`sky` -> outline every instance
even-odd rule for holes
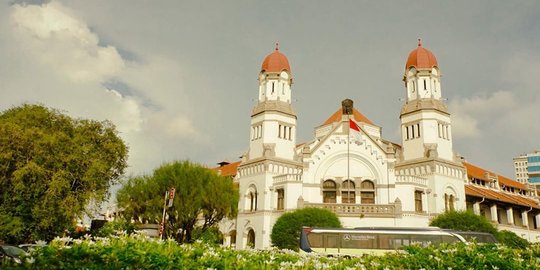
[[[400,144],[399,113],[406,93],[402,79],[406,58],[421,37],[423,46],[435,53],[442,73],[441,89],[452,116],[454,151],[471,163],[514,179],[512,157],[540,149],[540,1],[321,1],[317,0],[293,1],[214,1],[72,0],[36,1],[0,0],[0,111],[27,103],[36,103],[60,110],[73,117],[112,121],[130,148],[127,175],[147,174],[165,162],[187,159],[212,167],[222,160],[235,161],[248,150],[250,114],[256,102],[260,67],[264,57],[273,51],[276,43],[289,60],[293,77],[293,105],[298,117],[298,143],[314,138],[314,129],[339,108],[342,99],[354,99],[354,106],[383,130],[383,138]]]

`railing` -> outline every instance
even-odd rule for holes
[[[302,180],[302,175],[300,174],[282,174],[284,175],[280,175],[273,177],[273,183],[276,184],[287,182],[301,182]]]
[[[327,209],[333,212],[339,216],[348,216],[371,217],[394,217],[397,215],[401,215],[401,204],[348,204],[326,203],[304,203],[302,207],[311,207]]]
[[[409,183],[426,186],[427,184],[427,179],[415,176],[401,175],[400,175],[396,177],[396,183]]]

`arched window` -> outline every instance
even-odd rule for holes
[[[245,194],[246,198],[245,210],[253,211],[257,211],[258,198],[258,194],[257,189],[255,186],[256,185],[251,185],[248,189]]]
[[[323,203],[336,203],[336,192],[337,186],[335,182],[331,180],[325,180],[323,183]]]
[[[342,184],[341,193],[342,199],[342,203],[356,203],[355,198],[355,185],[353,181],[349,180],[345,180]]]
[[[254,248],[255,246],[255,233],[253,229],[251,229],[248,231],[247,240],[247,247],[250,248]]]
[[[364,204],[374,204],[375,202],[375,186],[373,182],[369,180],[363,180],[361,184],[361,203]]]
[[[277,210],[283,210],[284,208],[284,197],[285,197],[284,193],[284,189],[282,188],[278,189],[277,190]]]

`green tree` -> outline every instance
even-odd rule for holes
[[[109,187],[117,182],[126,167],[127,147],[119,137],[113,124],[107,121],[100,122],[82,119],[74,119],[56,110],[37,105],[22,105],[0,113],[0,239],[8,242],[17,243],[41,240],[49,240],[74,226],[74,221],[86,211],[86,207],[90,201],[98,203],[107,198]]]
[[[95,232],[92,232],[92,235],[100,237],[107,237],[113,235],[114,235],[118,232],[125,232],[126,234],[130,234],[134,233],[136,229],[137,229],[135,224],[125,220],[118,219],[118,220],[111,221],[107,222],[104,226]]]
[[[463,231],[469,231],[486,232],[491,234],[496,235],[497,231],[496,227],[491,224],[489,220],[483,216],[477,215],[470,211],[450,211],[439,215],[431,221],[430,226],[434,226],[439,227],[445,229],[451,229]]]
[[[297,251],[299,250],[300,234],[303,226],[310,227],[328,227],[341,228],[342,226],[337,215],[327,209],[313,208],[303,208],[284,214],[278,218],[272,229],[271,236],[272,245],[282,249],[289,249]]]
[[[165,192],[174,187],[176,191],[172,207],[167,209],[168,218],[165,228],[165,236],[174,238],[181,243],[192,242],[192,234],[197,225],[201,223],[199,235],[204,235],[204,232],[226,217],[232,218],[237,215],[239,194],[231,178],[218,175],[215,171],[187,161],[165,164],[155,170],[151,176],[142,176],[130,178],[119,191],[117,195],[118,206],[122,209],[124,218],[157,223],[161,222]]]

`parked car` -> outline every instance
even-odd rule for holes
[[[2,244],[1,246],[0,244],[0,264],[2,264],[8,262],[13,262],[18,264],[22,262],[22,257],[26,256],[27,254],[24,250],[16,246],[10,245],[6,245]]]

